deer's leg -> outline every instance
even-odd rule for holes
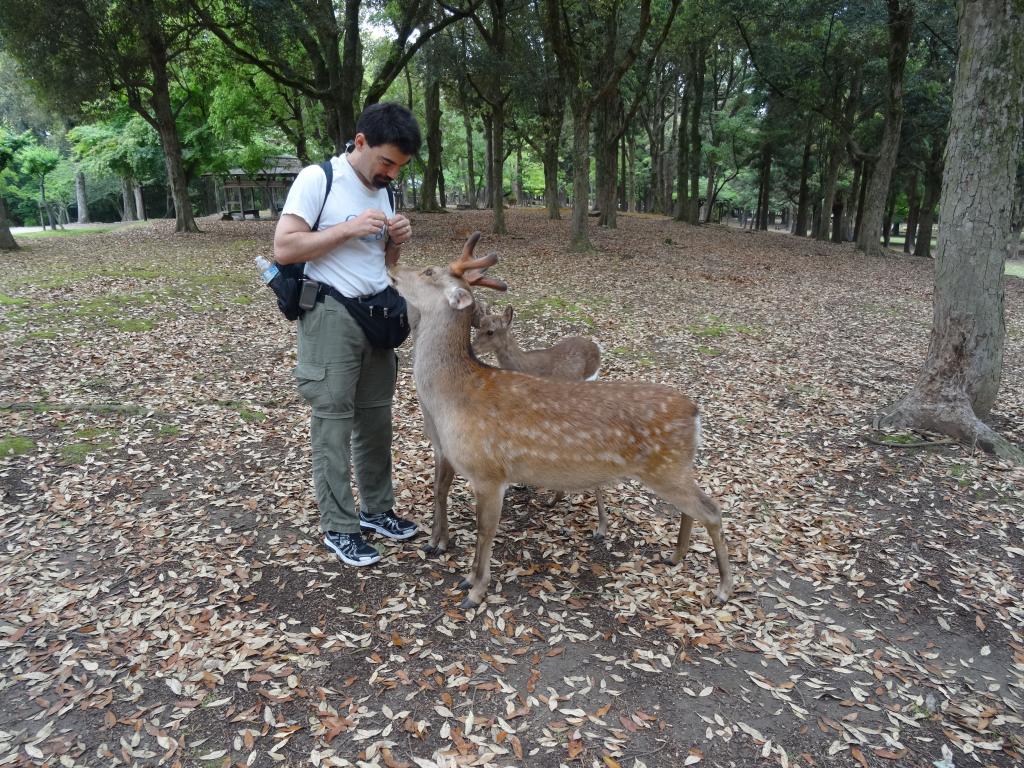
[[[696,488],[701,505],[705,510],[709,520],[704,521],[714,546],[720,578],[720,584],[715,596],[719,602],[724,603],[729,599],[733,590],[733,580],[727,547],[722,530],[721,513],[718,504],[713,500],[701,489]]]
[[[607,534],[608,522],[603,499],[603,489],[599,486],[594,489],[598,511],[598,527],[594,534],[594,539],[599,541],[604,539]]]
[[[435,448],[434,455],[435,462],[434,481],[434,512],[430,540],[424,551],[429,555],[438,555],[446,551],[449,545],[449,538],[448,517],[447,513],[450,488],[454,478],[454,470],[441,451]]]
[[[493,546],[493,541],[500,519],[505,488],[502,484],[474,483],[477,512],[477,540],[474,558],[470,573],[463,581],[462,585],[469,588],[469,592],[461,604],[463,608],[476,607],[483,602],[490,579],[490,562]]]
[[[698,520],[706,527],[714,545],[720,578],[720,583],[715,597],[721,602],[725,602],[732,593],[732,577],[727,548],[722,532],[721,513],[717,503],[698,487],[694,481],[691,473],[687,472],[681,483],[652,484],[652,489],[660,496],[677,507],[681,514],[681,525],[676,547],[671,557],[665,560],[674,565],[679,563],[687,551],[693,520]]]

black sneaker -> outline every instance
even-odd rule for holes
[[[360,533],[331,532],[326,532],[323,540],[325,545],[337,554],[340,559],[347,564],[354,566],[366,566],[377,562],[381,559],[381,555],[377,549],[365,541]]]
[[[360,512],[360,527],[365,530],[370,530],[392,539],[399,540],[407,539],[415,535],[418,531],[417,525],[411,521],[397,517],[391,509],[382,514],[370,517]]]

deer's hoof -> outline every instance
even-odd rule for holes
[[[445,548],[437,545],[427,544],[423,549],[424,553],[428,556],[433,557],[442,555],[446,550]]]
[[[677,561],[676,563],[671,556],[663,556],[655,561],[656,563],[663,564],[669,566],[673,566],[677,565]]]
[[[468,577],[464,577],[459,584],[459,589],[472,589],[474,585],[472,581]]]
[[[594,533],[592,537],[594,542],[603,542],[606,537],[604,533],[598,531]]]
[[[473,609],[479,607],[480,603],[474,600],[467,596],[460,604],[460,608],[464,610]]]

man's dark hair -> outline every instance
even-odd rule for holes
[[[374,147],[384,144],[393,144],[404,154],[413,155],[417,153],[421,145],[421,134],[415,118],[407,108],[394,102],[382,102],[367,107],[360,116],[356,126],[356,133],[363,133],[369,146]]]

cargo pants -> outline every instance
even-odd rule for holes
[[[358,325],[341,303],[329,296],[300,318],[298,332],[298,358],[293,373],[300,393],[312,407],[311,426],[313,477],[322,531],[353,533],[360,531],[351,484],[350,466],[354,468],[355,479],[359,490],[361,511],[372,516],[393,509],[395,502],[392,475],[392,402],[397,376],[397,356],[394,350],[372,348]]]

